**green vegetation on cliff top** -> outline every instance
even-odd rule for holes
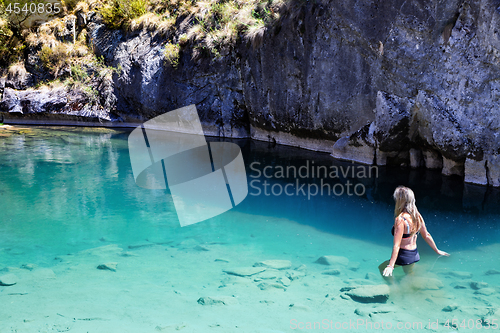
[[[97,103],[99,98],[98,91],[112,82],[112,75],[121,72],[120,66],[112,67],[95,54],[95,42],[87,30],[89,19],[97,23],[101,22],[111,30],[119,29],[126,34],[140,31],[158,36],[163,40],[163,55],[165,65],[175,69],[180,68],[180,57],[187,48],[192,59],[215,58],[228,54],[239,40],[247,43],[255,49],[261,45],[265,32],[286,12],[290,12],[301,7],[307,0],[189,0],[185,1],[167,0],[32,0],[36,2],[60,1],[61,9],[60,13],[48,16],[41,22],[27,15],[20,21],[14,22],[6,11],[9,0],[0,0],[0,74],[25,89],[29,87],[37,88],[41,86],[56,87],[63,85],[70,89],[75,89],[85,92],[90,103]]]
[[[44,66],[55,78],[59,76],[62,68],[77,64],[88,53],[94,50],[86,29],[78,29],[71,40],[60,38],[67,28],[67,19],[69,15],[84,16],[91,12],[97,13],[109,29],[121,29],[125,31],[134,31],[143,30],[162,35],[165,39],[165,62],[177,68],[180,50],[189,44],[193,46],[193,58],[205,55],[219,56],[239,39],[246,39],[256,48],[262,41],[265,29],[279,18],[283,7],[292,3],[301,3],[301,0],[208,0],[204,1],[192,0],[183,1],[169,0],[63,0],[61,13],[50,17],[47,22],[41,24],[35,20],[28,20],[21,22],[13,22],[6,11],[7,0],[0,0],[0,65],[4,76],[9,67],[24,61],[28,53],[36,49]],[[35,0],[39,1],[54,1],[52,0]]]

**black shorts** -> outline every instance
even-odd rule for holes
[[[409,265],[419,261],[420,257],[417,248],[413,250],[400,249],[395,264],[398,265]]]

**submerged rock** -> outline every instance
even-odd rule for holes
[[[89,249],[78,252],[79,255],[90,255],[103,256],[113,254],[118,254],[122,252],[124,250],[115,244],[109,244],[111,245],[107,245]]]
[[[354,286],[370,285],[374,285],[378,284],[374,281],[365,279],[351,279],[347,280],[342,281],[347,285]]]
[[[11,286],[16,284],[18,279],[14,274],[6,274],[1,276],[0,277],[0,286]]]
[[[237,304],[238,302],[235,297],[227,296],[206,296],[204,297],[200,297],[197,301],[198,304],[206,306],[207,305],[228,305]]]
[[[232,275],[229,277],[227,277],[221,280],[221,284],[218,288],[223,288],[228,286],[235,285],[248,286],[252,284],[252,280],[248,278]]]
[[[262,272],[257,275],[255,280],[260,279],[274,279],[280,277],[283,273],[277,270],[272,269],[268,269],[268,270]]]
[[[282,284],[285,288],[286,287],[290,286],[291,282],[291,280],[286,277],[282,277],[278,279],[277,282]]]
[[[305,272],[307,270],[307,266],[304,264],[302,264],[297,267],[293,269],[296,271]]]
[[[443,284],[440,280],[435,278],[417,277],[412,277],[410,281],[409,282],[412,288],[416,290],[437,290],[443,288]]]
[[[156,245],[157,244],[149,243],[137,243],[139,244],[134,244],[128,245],[128,249],[135,249],[149,247]]]
[[[354,312],[356,314],[359,316],[365,317],[369,315],[369,312],[365,310],[367,309],[356,308]]]
[[[55,279],[56,277],[56,275],[53,270],[52,270],[48,268],[42,268],[38,269],[35,269],[32,273],[33,277],[34,277],[37,279]]]
[[[348,258],[341,256],[326,255],[319,258],[314,262],[316,263],[326,265],[340,265],[347,266],[349,262]]]
[[[341,271],[337,269],[329,269],[331,270],[326,270],[321,272],[321,274],[328,275],[340,275]]]
[[[26,269],[30,271],[32,271],[36,266],[35,264],[27,263],[29,264],[25,264],[21,265],[21,268]]]
[[[192,248],[199,244],[200,243],[196,240],[192,238],[188,238],[180,242],[178,245],[179,248],[183,248],[187,249],[188,248]]]
[[[107,262],[109,263],[104,263],[97,266],[97,269],[104,270],[116,271],[118,262]]]
[[[456,282],[451,285],[455,288],[453,289],[468,289],[468,285],[464,282]]]
[[[500,271],[499,271],[495,269],[491,269],[487,271],[486,270],[485,275],[496,275],[500,274]]]
[[[284,290],[287,288],[283,285],[278,283],[271,283],[263,282],[259,284],[258,283],[257,287],[262,290],[283,289]]]
[[[346,267],[350,270],[355,272],[359,270],[360,264],[359,262],[349,262],[348,267]]]
[[[477,290],[488,287],[488,283],[483,282],[471,281],[470,283],[470,287],[475,290]]]
[[[375,314],[383,314],[397,312],[399,308],[395,308],[391,306],[385,305],[381,305],[383,306],[366,307],[362,308],[356,308],[354,312],[356,314],[360,316],[370,316],[370,317]]]
[[[175,331],[179,331],[187,327],[187,325],[186,323],[183,323],[179,324],[174,324],[170,325],[162,326],[159,325],[155,327],[155,330],[160,331],[171,332]]]
[[[201,245],[196,245],[193,249],[197,251],[210,251],[209,248],[205,247],[207,246]]]
[[[240,267],[242,268],[238,268],[223,270],[225,273],[233,275],[245,277],[243,276],[249,276],[257,274],[266,270],[266,268],[260,267]]]
[[[311,308],[305,305],[298,303],[293,303],[289,305],[289,309],[291,310],[302,311],[310,312],[311,310]]]
[[[384,285],[362,286],[356,287],[346,292],[346,295],[350,296],[352,300],[363,303],[384,303],[388,300],[390,291],[388,285],[382,284]]]
[[[457,271],[446,272],[447,275],[462,279],[468,279],[472,278],[472,273],[469,272]]]
[[[496,293],[496,290],[493,288],[485,287],[487,288],[482,288],[478,290],[477,290],[473,293],[476,294],[488,296],[492,295]]]
[[[286,277],[287,277],[292,281],[299,279],[305,276],[306,275],[305,272],[299,271],[287,271],[286,273]]]
[[[213,261],[218,262],[230,263],[229,262],[229,260],[220,258],[217,258]]]
[[[458,305],[454,303],[449,305],[448,305],[443,308],[442,311],[447,312],[451,312],[457,309],[458,309]]]
[[[291,268],[292,264],[291,261],[287,260],[266,260],[254,264],[253,266],[256,267],[266,267],[275,269],[280,270]]]

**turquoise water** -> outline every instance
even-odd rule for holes
[[[359,177],[363,167],[345,162],[332,161],[329,155],[246,140],[234,141],[242,147],[249,182],[255,181],[246,199],[234,209],[204,222],[181,228],[168,191],[143,189],[135,185],[127,145],[128,132],[105,129],[27,127],[15,130],[0,130],[0,260],[0,274],[13,274],[18,282],[12,286],[0,286],[1,303],[12,305],[0,315],[0,332],[126,332],[185,331],[250,332],[279,332],[300,331],[298,324],[330,319],[334,322],[357,321],[429,322],[439,320],[438,331],[450,331],[445,319],[485,321],[499,318],[500,290],[498,281],[500,266],[497,262],[500,239],[500,193],[495,189],[464,185],[460,179],[443,177],[437,172],[419,170],[380,168],[369,177]],[[420,238],[418,245],[421,257],[416,273],[418,277],[431,278],[441,283],[437,287],[405,289],[409,283],[401,272],[396,272],[400,279],[386,303],[359,303],[347,297],[341,288],[361,284],[384,284],[376,266],[390,257],[393,204],[391,196],[396,185],[408,185],[415,190],[418,206],[439,248],[452,254],[449,258],[438,258]],[[282,167],[291,170],[312,164],[340,169],[339,177],[282,177],[258,175],[268,165],[273,172]],[[223,271],[235,267],[251,267],[257,262],[270,259],[289,260],[293,266],[281,271],[268,270],[271,278],[259,278],[261,273],[247,277],[237,277]],[[347,257],[350,265],[331,268],[314,262],[324,254]],[[327,187],[345,190],[341,195],[312,194],[308,189]],[[229,301],[200,305],[199,298],[208,297],[230,297]],[[116,271],[96,269],[99,264],[117,262]],[[304,193],[289,185],[290,195],[278,192],[288,184],[303,185]],[[358,195],[347,195],[347,182],[358,188]],[[282,280],[286,273],[301,272],[299,279]],[[268,181],[269,196],[264,193],[263,181]],[[338,269],[338,274],[324,274],[330,268]],[[362,326],[358,331],[373,331],[373,327]],[[445,306],[459,306],[451,311],[443,311]],[[356,167],[354,175],[342,172]]]

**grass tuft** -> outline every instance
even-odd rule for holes
[[[163,54],[165,58],[165,61],[169,64],[174,68],[177,68],[179,63],[180,51],[180,46],[177,44],[167,43],[165,46]]]

